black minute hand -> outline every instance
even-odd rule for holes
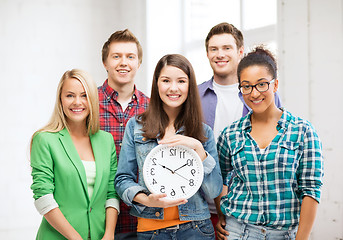
[[[168,170],[172,173],[174,174],[175,171],[174,171],[167,167],[163,165],[159,164],[159,165]]]
[[[183,165],[175,170],[173,171],[175,172],[180,169],[188,165],[187,164],[187,163]]]

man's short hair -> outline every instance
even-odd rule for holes
[[[127,29],[124,30],[122,30],[114,32],[104,44],[102,50],[102,59],[103,63],[105,62],[109,54],[109,47],[111,43],[116,42],[132,42],[136,43],[137,48],[138,52],[138,57],[140,65],[142,63],[143,51],[141,46],[138,40],[132,32]]]
[[[205,41],[206,51],[208,51],[208,46],[210,38],[215,35],[223,34],[228,33],[226,34],[231,34],[234,38],[236,42],[236,45],[238,49],[242,47],[244,44],[243,36],[240,30],[239,30],[233,25],[226,22],[224,22],[214,26],[209,32],[207,36]]]

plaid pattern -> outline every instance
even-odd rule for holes
[[[119,157],[121,146],[121,144],[127,122],[130,118],[145,111],[147,107],[150,99],[141,92],[135,88],[135,90],[131,101],[128,105],[124,112],[123,111],[120,104],[117,101],[118,93],[114,90],[108,85],[108,80],[106,80],[102,86],[98,87],[99,101],[100,126],[102,130],[106,131],[112,134],[115,143],[116,149],[117,157]],[[129,214],[130,208],[120,200],[120,214],[117,222],[116,233],[136,232],[137,226],[137,219]]]
[[[305,196],[309,196],[319,202],[320,198],[323,173],[323,159],[321,142],[311,123],[293,116],[287,111],[281,108],[283,114],[277,125],[278,133],[264,152],[260,150],[257,144],[250,135],[251,129],[250,113],[246,116],[235,122],[229,127],[225,128],[219,137],[217,145],[220,165],[224,182],[227,183],[233,169],[237,173],[233,178],[228,195],[224,196],[221,201],[221,209],[224,214],[233,216],[240,221],[247,223],[266,226],[282,230],[290,230],[295,228],[299,222],[301,199]]]

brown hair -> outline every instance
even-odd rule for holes
[[[142,63],[143,51],[141,46],[138,40],[132,32],[127,29],[123,30],[122,30],[114,32],[104,44],[102,50],[102,60],[104,64],[109,54],[109,47],[111,43],[116,42],[133,42],[137,45],[139,63],[141,64]]]
[[[147,111],[137,117],[138,121],[143,125],[142,132],[143,130],[143,136],[151,139],[156,137],[163,138],[165,134],[165,130],[169,123],[169,118],[163,108],[163,103],[159,95],[158,84],[157,85],[158,79],[162,70],[165,66],[173,66],[179,68],[187,75],[189,80],[188,95],[174,123],[175,130],[177,130],[184,126],[184,135],[195,138],[202,142],[206,140],[203,129],[202,122],[202,110],[195,75],[192,65],[184,56],[177,54],[169,54],[162,57],[157,64],[154,73],[153,77],[150,102]]]
[[[234,38],[236,42],[237,48],[237,49],[241,48],[244,44],[244,41],[243,36],[240,30],[239,30],[233,25],[226,22],[224,22],[219,24],[218,24],[213,27],[208,34],[205,41],[206,51],[207,53],[208,49],[208,46],[210,38],[215,35],[223,34],[228,33],[226,34],[231,34]]]

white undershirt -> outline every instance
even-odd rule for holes
[[[127,108],[129,103],[131,102],[131,98],[126,101],[124,101],[120,102],[121,108],[122,106],[122,111],[125,112],[126,108]]]
[[[217,103],[215,117],[214,128],[213,130],[216,141],[220,134],[223,129],[242,117],[243,108],[243,104],[238,95],[239,91],[238,87],[238,83],[230,85],[220,85],[213,81],[213,88],[217,96]]]
[[[216,142],[220,134],[223,129],[242,117],[243,109],[243,104],[238,95],[239,91],[238,87],[238,83],[230,85],[220,85],[213,81],[213,88],[217,96],[217,103],[215,115],[214,130],[213,128],[214,135]],[[209,205],[210,212],[216,214],[216,208],[213,199],[208,199],[210,198],[205,197]]]
[[[84,166],[87,180],[88,192],[89,198],[91,199],[93,193],[95,181],[96,175],[96,166],[95,161],[86,161],[82,160],[82,162]]]

